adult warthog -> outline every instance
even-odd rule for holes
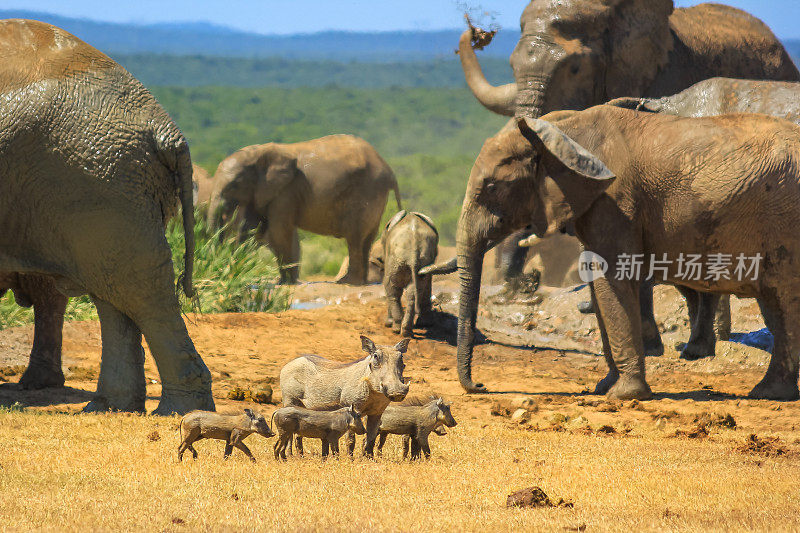
[[[402,401],[408,393],[409,387],[403,380],[404,361],[403,356],[407,349],[410,339],[404,339],[393,346],[378,346],[367,337],[361,335],[362,349],[369,354],[365,358],[347,363],[340,363],[313,355],[305,355],[292,360],[283,367],[280,374],[280,384],[284,406],[301,406],[314,410],[332,410],[352,406],[363,416],[367,417],[364,455],[372,457],[382,413],[391,401]],[[351,431],[347,436],[348,452],[352,455],[355,445],[355,436]],[[302,437],[297,437],[296,442],[297,451],[302,454]]]

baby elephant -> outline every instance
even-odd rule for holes
[[[182,455],[187,449],[191,451],[195,460],[198,456],[197,452],[193,446],[194,442],[201,439],[217,439],[226,441],[224,456],[225,460],[229,457],[234,446],[239,449],[255,462],[255,458],[243,441],[248,436],[252,433],[257,433],[266,438],[274,436],[264,417],[260,414],[246,408],[243,415],[224,415],[213,412],[196,410],[185,415],[182,419],[179,426],[181,441],[178,452],[178,460],[182,461]]]
[[[393,331],[407,337],[412,336],[412,329],[418,319],[422,325],[431,308],[431,291],[432,275],[419,275],[418,270],[434,263],[438,252],[438,233],[432,220],[424,214],[414,212],[403,211],[397,213],[388,223],[379,242],[381,246],[375,247],[369,261],[383,271],[383,282],[388,303],[387,327],[392,327]],[[409,286],[407,307],[403,313],[401,298],[405,288]]]
[[[299,407],[290,406],[281,408],[275,411],[272,416],[278,433],[278,438],[274,446],[275,459],[286,459],[286,448],[291,442],[294,435],[301,437],[318,438],[322,440],[322,457],[327,457],[329,450],[336,456],[339,452],[339,441],[343,434],[350,430],[359,435],[367,433],[358,412],[351,406],[332,411],[315,411]]]
[[[440,435],[446,433],[441,426],[454,427],[457,423],[451,414],[450,405],[444,402],[443,398],[437,398],[423,404],[420,400],[410,400],[396,406],[389,405],[384,411],[380,421],[378,451],[382,450],[387,434],[393,434],[404,435],[403,444],[404,451],[403,458],[405,459],[408,453],[408,443],[411,442],[411,460],[418,459],[420,455],[420,448],[426,458],[430,458],[430,450],[428,442],[428,436],[432,431]]]

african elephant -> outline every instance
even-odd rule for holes
[[[22,389],[38,389],[63,386],[65,381],[62,366],[62,332],[65,312],[68,298],[58,291],[52,278],[34,274],[11,273],[0,277],[0,297],[8,289],[13,290],[16,303],[23,307],[34,307],[34,339],[28,366],[19,381]],[[210,199],[213,185],[210,175],[201,166],[193,165],[193,185],[195,205],[207,203]]]
[[[161,376],[162,396],[156,413],[185,412],[196,408],[213,409],[210,373],[195,349],[180,314],[170,250],[165,237],[165,222],[175,213],[180,198],[186,244],[182,285],[187,296],[192,296],[192,261],[194,256],[191,159],[185,138],[153,96],[131,75],[111,59],[69,33],[45,23],[15,19],[0,21],[0,94],[4,95],[0,105],[0,162],[0,228],[0,272],[49,275],[59,293],[66,296],[90,294],[97,308],[101,326],[102,356],[97,392],[87,411],[123,410],[144,411],[146,394],[141,337],[145,336]]]
[[[800,285],[796,265],[800,257],[800,237],[795,230],[800,222],[800,127],[788,121],[753,113],[701,118],[687,118],[638,112],[605,105],[582,111],[556,112],[539,119],[520,117],[485,142],[471,173],[457,231],[457,255],[461,285],[458,334],[458,371],[461,384],[470,392],[484,389],[472,380],[471,365],[483,253],[490,244],[531,223],[537,236],[550,235],[569,223],[586,250],[606,261],[607,270],[593,281],[592,288],[609,372],[595,390],[620,399],[651,397],[651,391],[646,381],[639,304],[639,285],[646,269],[659,283],[680,284],[696,290],[757,298],[766,323],[775,338],[775,347],[765,378],[750,392],[751,397],[785,400],[798,399],[798,357],[800,353],[800,300],[796,298]],[[648,258],[639,275],[632,266],[635,256]]]
[[[342,283],[365,284],[369,250],[376,236],[390,190],[394,191],[398,207],[402,210],[399,188],[392,170],[369,143],[353,135],[333,135],[292,144],[269,143],[242,148],[221,162],[214,176],[215,192],[209,210],[209,220],[214,224],[221,214],[223,222],[229,220],[234,212],[238,213],[240,232],[247,232],[261,226],[258,238],[265,241],[275,254],[281,267],[281,283],[297,283],[299,271],[300,250],[297,229],[345,239],[348,245],[349,267],[346,274],[336,281]]]
[[[385,325],[405,337],[412,337],[413,327],[418,322],[423,323],[431,310],[432,275],[419,275],[420,269],[434,263],[438,252],[438,232],[432,220],[424,214],[401,210],[387,224],[379,241],[380,247],[370,254],[370,261],[383,271],[383,280],[387,301],[387,317]],[[409,286],[407,307],[404,312],[401,304],[402,294]]]
[[[733,7],[710,3],[674,10],[673,0],[565,0],[557,2],[535,0],[525,8],[521,17],[521,37],[509,60],[516,82],[497,87],[487,83],[472,46],[480,48],[490,43],[492,35],[471,27],[462,34],[459,44],[459,55],[467,84],[479,102],[493,112],[505,115],[538,117],[552,111],[564,109],[579,110],[620,97],[659,97],[674,94],[702,80],[717,76],[736,78],[800,81],[800,74],[782,45],[766,25],[754,17]],[[526,234],[516,234],[498,250],[499,263],[508,278],[520,274],[526,253],[515,244]]]
[[[212,197],[214,187],[214,183],[209,173],[203,168],[198,165],[193,165],[193,179],[192,177],[194,195],[193,197],[194,205],[208,204]]]
[[[711,78],[695,84],[677,94],[660,98],[643,98],[625,97],[612,100],[607,104],[630,109],[688,117],[701,117],[735,113],[760,113],[779,117],[800,124],[800,83],[762,80],[747,80],[727,78]],[[679,288],[687,300],[692,326],[692,335],[681,356],[690,360],[714,354],[717,334],[725,340],[730,335],[730,308],[729,297],[710,294],[700,294],[685,288]],[[652,310],[652,294],[648,298],[642,297],[642,302],[649,302],[649,309],[643,306],[642,315],[643,321],[652,323],[647,328],[657,333]],[[711,327],[715,315],[717,319],[716,327]],[[649,285],[643,287],[652,290]]]

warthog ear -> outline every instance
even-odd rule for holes
[[[444,407],[444,401],[440,396],[437,401],[437,405],[440,407]]]
[[[255,414],[251,409],[247,408],[245,409],[244,410],[245,414],[252,419],[256,419],[256,415]]]
[[[395,349],[401,353],[406,353],[409,344],[411,339],[409,338],[404,338],[394,346]]]
[[[362,334],[360,337],[362,342],[362,348],[366,353],[371,354],[375,353],[377,350],[376,346],[372,340]]]

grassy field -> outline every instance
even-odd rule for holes
[[[432,438],[433,460],[417,464],[401,463],[397,439],[388,442],[384,459],[374,462],[361,459],[320,461],[317,445],[310,445],[311,456],[277,464],[270,456],[272,442],[253,435],[246,441],[260,461],[253,465],[237,451],[229,461],[222,461],[222,442],[205,440],[197,446],[201,458],[177,463],[177,420],[125,415],[51,415],[0,412],[0,520],[6,530],[52,529],[61,531],[112,530],[369,530],[404,531],[581,530],[738,530],[787,531],[796,528],[800,497],[798,490],[800,462],[784,458],[751,458],[734,451],[735,441],[700,442],[644,436],[622,438],[550,432],[532,432],[485,420],[465,420],[446,437]],[[506,509],[507,494],[530,485],[541,486],[552,499],[564,498],[574,502],[574,508]]]

